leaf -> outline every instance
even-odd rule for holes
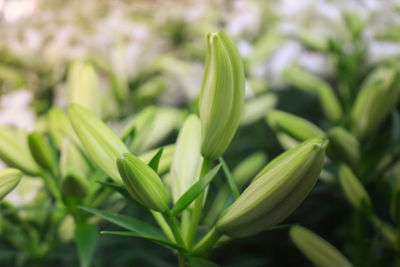
[[[126,231],[101,231],[101,234],[117,235],[122,236],[126,236],[143,238],[151,240],[156,242],[160,244],[169,248],[185,251],[186,250],[177,244],[171,242],[163,238],[159,238],[154,236],[150,236],[142,235],[132,232]]]
[[[156,153],[148,164],[156,173],[158,170],[159,163],[163,152],[164,147],[163,149],[163,147],[159,149],[157,153]]]
[[[206,260],[202,258],[194,257],[188,257],[187,262],[187,264],[191,267],[218,267],[221,266],[213,262]]]
[[[89,266],[95,251],[98,240],[98,231],[96,226],[91,224],[86,223],[82,223],[77,226],[75,230],[75,239],[77,247],[81,265],[81,267],[87,267]]]
[[[204,176],[202,177],[195,183],[179,198],[174,207],[172,211],[172,215],[174,216],[178,214],[195,200],[205,188],[214,178],[218,172],[221,166],[221,164],[219,164]]]
[[[169,241],[161,231],[155,227],[142,221],[126,216],[100,210],[84,207],[79,207],[88,212],[101,217],[106,220],[128,230],[132,231],[131,236],[135,236],[144,238],[149,239],[154,241],[165,245],[168,244],[168,246],[185,250],[177,245]]]
[[[96,181],[99,183],[105,186],[109,187],[114,190],[116,191],[129,200],[133,202],[137,202],[137,201],[133,199],[133,198],[126,189],[122,186],[116,183],[110,182],[100,181]]]
[[[220,157],[219,160],[222,165],[223,170],[228,181],[229,186],[236,200],[238,198],[240,194],[237,187],[235,183],[232,175],[229,169],[229,168],[226,163],[222,157]]]
[[[394,110],[392,113],[392,126],[393,124],[392,131],[392,137],[391,135],[392,140],[391,140],[394,145],[398,144],[400,140],[400,116],[397,110]]]

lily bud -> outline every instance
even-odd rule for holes
[[[294,148],[284,153],[284,155],[271,162],[272,166],[268,168],[269,165],[261,171],[262,175],[253,180],[253,181],[240,196],[222,215],[216,225],[217,230],[232,237],[246,237],[263,231],[279,223],[291,214],[300,204],[312,189],[317,180],[322,169],[327,143],[324,139],[316,138],[305,142]]]
[[[146,207],[162,213],[168,209],[168,196],[160,177],[153,169],[136,157],[128,153],[124,153],[118,157],[117,162],[118,170],[127,189],[133,198]]]
[[[122,141],[115,135],[113,131],[109,128],[93,114],[78,104],[72,104],[69,109],[69,115],[71,123],[83,146],[87,154],[94,162],[101,169],[114,180],[119,183],[122,183],[118,170],[115,164],[116,160],[120,154],[129,152],[128,150]]]
[[[201,152],[203,157],[209,160],[215,159],[222,155],[229,145],[234,135],[239,124],[244,105],[245,82],[243,64],[239,53],[233,41],[224,32],[208,33],[208,48],[205,71],[202,84],[199,101],[200,117],[202,129],[201,140]]]
[[[333,127],[328,133],[328,137],[330,141],[328,149],[328,155],[334,158],[339,159],[353,166],[357,166],[359,161],[360,155],[360,148],[358,140],[350,133],[344,129],[340,127]]]
[[[300,117],[293,115],[289,113],[277,110],[270,110],[266,116],[268,124],[275,130],[282,131],[299,141],[304,141],[311,138],[319,137],[323,137],[325,134],[320,128],[306,120]]]
[[[50,145],[45,139],[43,135],[37,132],[34,132],[28,135],[28,144],[32,155],[35,161],[44,169],[54,174],[56,173],[56,163],[55,156],[52,149]]]
[[[200,153],[201,127],[199,118],[195,115],[191,115],[186,119],[177,139],[174,158],[171,167],[171,189],[174,202],[176,202],[199,178],[202,162],[203,160]]]
[[[351,267],[353,266],[344,255],[333,246],[325,240],[316,234],[306,228],[296,225],[291,228],[289,233],[290,237],[295,244],[297,248],[303,252],[312,263],[316,266],[333,267],[337,266],[346,267]]]
[[[0,170],[0,200],[1,200],[10,192],[17,186],[22,176],[22,172],[16,169],[8,168],[9,169],[4,169]]]
[[[67,137],[73,140],[75,144],[80,144],[79,140],[74,131],[66,115],[62,109],[57,107],[52,107],[48,113],[48,130],[51,137],[56,147],[61,150],[65,138]]]
[[[341,164],[339,168],[339,180],[343,191],[347,199],[354,208],[359,210],[369,212],[372,208],[371,200],[367,192],[363,186],[355,175],[347,165]]]
[[[273,94],[264,94],[266,95],[259,96],[247,102],[245,106],[243,115],[241,119],[240,124],[242,126],[248,125],[264,117],[267,112],[271,109],[275,107],[277,103],[277,96]]]
[[[28,147],[27,140],[27,136],[26,132],[22,131],[18,131],[11,128],[5,127],[0,127],[0,156],[1,160],[11,167],[17,168],[29,175],[33,175],[34,176],[40,174],[40,168],[33,159]]]

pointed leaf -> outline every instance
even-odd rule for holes
[[[214,179],[219,170],[221,166],[221,164],[220,164],[215,167],[203,177],[189,188],[189,190],[184,193],[178,200],[175,205],[172,211],[172,215],[174,216],[178,214],[195,200],[212,180]]]
[[[156,173],[158,170],[159,163],[163,152],[164,147],[163,149],[163,147],[159,149],[157,153],[156,153],[148,164]]]
[[[229,169],[229,168],[226,163],[222,157],[220,157],[219,160],[222,165],[223,170],[227,179],[229,186],[236,200],[238,198],[240,194],[237,187],[232,175]]]
[[[100,181],[96,181],[99,183],[105,186],[109,187],[114,190],[121,194],[124,197],[133,202],[137,202],[137,201],[133,199],[133,198],[126,189],[122,186],[116,183],[110,182]]]
[[[76,243],[81,264],[81,267],[86,267],[90,266],[90,263],[94,254],[98,240],[98,231],[96,226],[91,224],[83,223],[78,225],[75,231],[75,239]]]

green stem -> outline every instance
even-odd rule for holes
[[[170,227],[165,219],[162,215],[161,213],[151,210],[150,210],[154,218],[157,222],[161,229],[170,241],[175,242],[176,242],[172,231]]]
[[[180,251],[178,254],[178,267],[185,267],[185,260],[184,256]]]
[[[195,201],[193,209],[192,214],[191,222],[189,227],[188,234],[186,237],[186,244],[190,249],[192,245],[196,236],[197,230],[198,225],[200,221],[203,203],[204,198],[206,190],[202,190],[204,191],[199,195]],[[202,167],[200,177],[201,178],[207,174],[210,168],[211,162],[211,161],[207,159],[203,159]]]
[[[185,239],[188,235],[190,224],[190,211],[188,210],[183,210],[182,213],[181,222],[182,234]]]
[[[169,225],[171,230],[178,245],[182,246],[184,248],[186,247],[182,237],[180,228],[178,222],[175,217],[174,218],[168,209],[164,214],[163,212],[164,217]]]
[[[197,243],[193,249],[191,254],[196,256],[202,254],[208,250],[221,238],[222,234],[223,233],[218,232],[214,227]]]

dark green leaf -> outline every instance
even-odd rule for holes
[[[156,153],[148,164],[156,173],[158,170],[159,163],[163,152],[164,147],[163,149],[163,147],[159,149],[157,153]]]
[[[111,182],[97,181],[99,183],[103,185],[111,188],[112,189],[116,191],[129,200],[133,202],[136,202],[127,190],[122,186],[116,183]]]
[[[82,267],[87,267],[89,266],[96,248],[97,243],[98,239],[98,231],[96,226],[91,224],[86,223],[82,223],[77,226],[75,230],[75,239],[76,243],[81,264]]]
[[[223,170],[228,181],[229,186],[236,200],[238,198],[240,194],[237,187],[235,183],[232,175],[226,163],[222,157],[220,157],[219,160],[222,165]]]
[[[193,202],[201,193],[206,187],[214,178],[218,172],[221,166],[221,164],[219,164],[204,176],[202,177],[194,184],[179,198],[174,207],[172,211],[172,215],[174,216],[181,212],[183,210]]]

